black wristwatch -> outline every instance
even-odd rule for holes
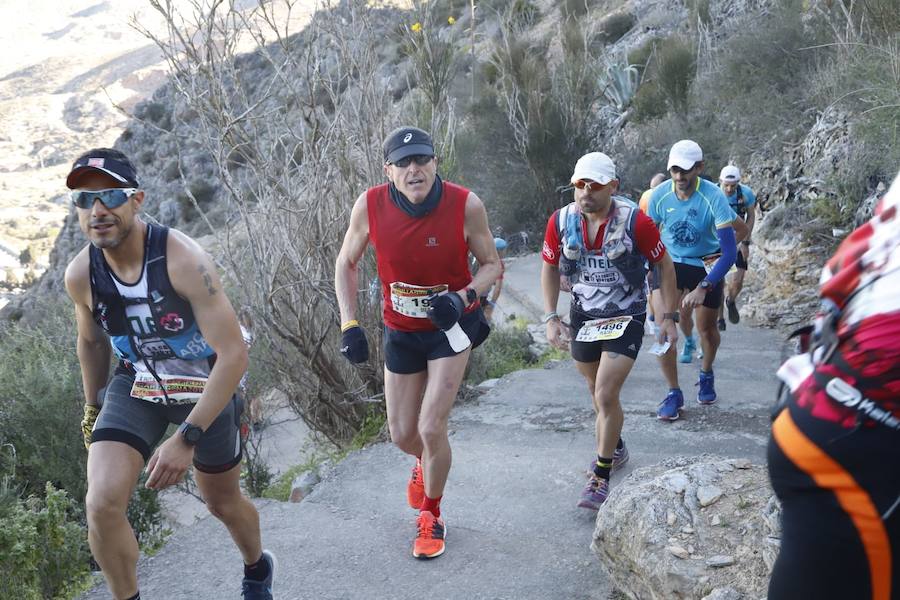
[[[193,447],[198,443],[205,430],[201,428],[186,421],[181,424],[177,430],[186,444]]]
[[[677,312],[665,313],[663,315],[663,320],[670,319],[675,323],[679,323],[680,319],[680,317],[679,312],[675,311]]]
[[[699,283],[698,287],[702,289],[707,291],[712,287],[712,283],[705,279],[704,279]]]
[[[478,298],[478,293],[476,289],[472,287],[467,287],[466,292],[467,306],[472,305]]]

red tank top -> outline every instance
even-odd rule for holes
[[[367,203],[370,240],[376,251],[377,268],[383,291],[383,318],[386,325],[399,331],[432,331],[436,329],[426,315],[422,300],[433,293],[445,289],[452,292],[466,287],[473,280],[468,264],[468,248],[464,233],[465,207],[469,189],[443,181],[443,192],[436,209],[425,217],[413,218],[392,203],[387,183],[367,190]],[[477,310],[477,303],[473,303],[469,310]]]

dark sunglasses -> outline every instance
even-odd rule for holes
[[[413,160],[419,166],[425,166],[435,157],[431,155],[411,155],[388,164],[391,164],[400,168],[407,168]]]
[[[93,191],[83,190],[74,190],[70,194],[73,204],[77,207],[83,209],[89,209],[93,207],[94,203],[98,200],[108,209],[114,209],[122,205],[138,191],[136,188],[113,188]]]
[[[573,183],[574,187],[578,189],[587,189],[588,192],[599,191],[604,189],[610,183],[604,184],[594,181],[578,180]]]
[[[670,168],[670,172],[676,174],[688,174],[695,170],[696,166],[696,162],[691,168],[686,170],[681,168],[677,166],[673,166]]]

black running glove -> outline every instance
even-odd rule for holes
[[[458,294],[453,292],[430,297],[430,307],[427,311],[428,318],[439,328],[445,331],[450,329],[458,322],[462,315],[464,310],[464,305],[462,300]]]
[[[340,352],[352,363],[356,364],[366,362],[369,357],[369,350],[367,341],[363,329],[358,325],[353,325],[342,332],[342,336]]]

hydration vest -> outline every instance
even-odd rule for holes
[[[92,245],[89,249],[93,320],[110,336],[117,357],[132,363],[172,359],[193,360],[206,359],[213,362],[215,355],[214,350],[204,340],[197,325],[190,303],[178,295],[171,283],[167,272],[166,249],[169,228],[147,224],[147,230],[142,277],[147,276],[147,298],[124,298],[119,292],[102,251]],[[149,331],[142,335],[135,332],[129,324],[126,307],[140,304],[149,306],[150,314]]]
[[[639,209],[632,203],[613,197],[613,203],[599,250],[584,250],[578,262],[577,274],[572,283],[573,294],[580,295],[580,286],[591,287],[618,288],[619,294],[606,293],[601,306],[591,308],[584,306],[585,311],[598,316],[617,316],[625,314],[639,314],[645,312],[647,300],[645,290],[648,267],[646,259],[639,251],[635,239],[635,225]],[[573,202],[560,209],[557,214],[557,228],[563,240],[567,217],[571,211],[577,211],[577,205]],[[608,261],[608,266],[595,267],[590,263]],[[585,303],[594,304],[590,299],[584,298]]]

